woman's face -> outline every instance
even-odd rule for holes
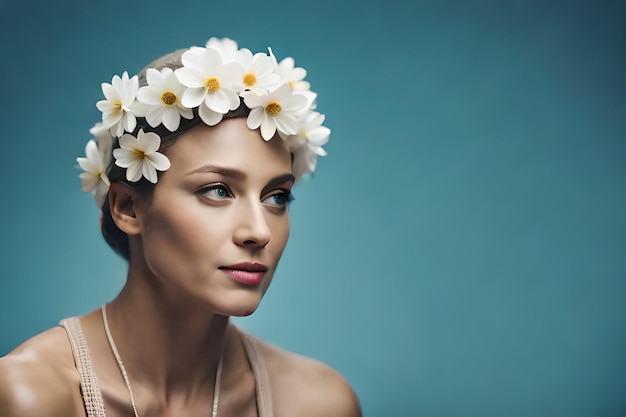
[[[245,118],[235,118],[222,121],[215,127],[200,125],[184,133],[168,151],[171,168],[160,175],[151,200],[143,208],[141,238],[144,257],[149,272],[172,289],[205,305],[219,314],[238,316],[251,314],[257,307],[272,278],[288,238],[290,226],[287,205],[294,179],[291,168],[291,156],[284,141],[275,138],[267,142],[262,139],[259,132],[248,129]]]

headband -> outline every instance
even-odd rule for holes
[[[192,46],[183,53],[176,68],[147,68],[141,84],[138,76],[129,77],[128,72],[114,76],[111,83],[101,83],[105,99],[97,102],[96,106],[102,113],[102,120],[89,130],[92,136],[85,148],[85,156],[76,159],[83,172],[79,175],[83,191],[93,193],[100,208],[111,184],[108,176],[113,163],[126,170],[126,181],[136,182],[144,178],[155,185],[158,180],[157,171],[166,171],[170,166],[169,158],[160,152],[161,138],[156,132],[149,131],[148,126],[172,133],[177,132],[181,126],[181,119],[191,120],[197,117],[208,126],[215,126],[229,113],[244,105],[249,111],[246,122],[249,130],[259,129],[263,140],[268,141],[276,135],[286,142],[293,155],[293,169],[296,179],[314,172],[318,156],[325,156],[326,152],[322,147],[328,140],[331,131],[323,125],[324,115],[315,111],[317,94],[310,90],[309,82],[304,81],[306,70],[296,66],[291,56],[278,62],[270,47],[267,54],[262,52],[254,54],[247,48],[238,48],[237,42],[227,38],[210,38],[204,47]]]

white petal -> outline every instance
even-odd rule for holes
[[[94,165],[92,161],[91,161],[87,158],[81,157],[75,158],[81,169],[87,173],[92,173],[96,171],[96,167]]]
[[[125,83],[122,98],[122,102],[127,105],[131,103],[135,100],[138,89],[139,88],[138,83],[138,76],[136,75],[129,80]]]
[[[160,87],[162,85],[163,81],[161,74],[162,73],[153,68],[150,68],[146,70],[146,80],[149,86],[156,88]],[[143,87],[139,89],[141,90],[142,89],[146,87]]]
[[[123,120],[120,120],[118,123],[111,127],[111,134],[117,137],[120,137],[124,132],[123,124]]]
[[[151,164],[156,169],[160,171],[165,171],[169,169],[171,165],[170,161],[166,156],[162,154],[157,152],[158,153],[153,153],[146,156],[146,158]]]
[[[244,97],[244,102],[249,109],[254,109],[254,108],[263,106],[264,99],[267,94],[263,94],[255,90],[256,91],[251,91],[240,94]]]
[[[95,189],[98,184],[99,180],[99,177],[93,175],[93,174],[86,172],[82,172],[84,173],[79,174],[79,178],[81,179],[82,191],[86,192],[90,192],[94,189]]]
[[[133,132],[136,126],[136,119],[134,114],[129,112],[124,112],[123,120],[124,130],[128,132]]]
[[[307,103],[307,99],[305,96],[298,94],[293,94],[281,103],[283,110],[288,111],[294,111],[302,109]]]
[[[206,75],[208,69],[214,68],[213,62],[214,58],[211,54],[216,54],[220,58],[218,52],[214,50],[210,50],[199,48],[194,48],[187,51],[181,56],[181,60],[184,66],[183,68],[190,68],[201,72]]]
[[[305,69],[297,67],[298,68],[294,68],[289,71],[289,74],[291,81],[295,82],[299,82],[305,78],[307,73]]]
[[[180,113],[176,107],[165,108],[162,114],[162,123],[169,131],[173,132],[177,130],[180,124]]]
[[[331,132],[327,127],[319,126],[309,131],[307,137],[309,140],[317,145],[321,145],[325,144],[328,140],[329,136]]]
[[[274,90],[271,91],[265,99],[266,101],[275,100],[280,102],[285,101],[288,97],[292,95],[290,85],[286,82],[284,82]]]
[[[142,165],[143,165],[142,161],[139,161],[135,160],[127,169],[126,173],[126,177],[128,181],[132,182],[136,182],[140,180],[142,175]]]
[[[101,83],[101,87],[103,94],[107,100],[111,101],[112,100],[119,99],[119,96],[116,89],[110,84],[106,83]]]
[[[228,106],[229,110],[234,110],[236,109],[240,106],[241,102],[239,96],[236,92],[228,90],[225,90],[224,93],[225,96],[228,101]]]
[[[120,148],[131,151],[137,148],[138,144],[137,140],[133,135],[129,134],[124,134],[119,138],[118,142],[120,146]],[[115,149],[114,151],[114,156],[115,154]]]
[[[221,90],[215,91],[217,92],[207,94],[204,101],[205,105],[210,109],[216,112],[224,114],[229,111],[229,104],[227,98]]]
[[[266,117],[264,121],[262,122],[261,127],[261,134],[264,140],[269,141],[274,135],[276,131],[276,125],[274,119],[271,117]]]
[[[96,107],[102,112],[110,112],[114,110],[120,106],[114,104],[110,101],[106,100],[101,100],[97,102],[96,103]]]
[[[137,94],[137,99],[142,102],[146,104],[153,105],[161,105],[161,93],[155,89],[145,86],[140,88]]]
[[[110,186],[106,184],[101,181],[100,181],[97,186],[95,190],[95,196],[96,202],[99,208],[103,208],[102,207],[106,199],[109,187]]]
[[[182,106],[178,106],[178,111],[180,112],[181,116],[185,118],[186,119],[192,119],[193,117],[193,110]]]
[[[100,182],[104,184],[107,188],[110,186],[110,181],[106,173],[102,172],[100,175]]]
[[[182,105],[188,108],[193,108],[197,107],[202,103],[204,99],[207,94],[206,90],[203,86],[199,88],[189,88],[185,91],[181,100]]]
[[[202,121],[209,126],[213,126],[219,123],[223,119],[223,114],[215,112],[210,109],[203,103],[199,108],[199,115]]]
[[[247,118],[247,124],[248,128],[253,130],[258,128],[261,124],[265,116],[265,112],[263,108],[259,107],[258,107],[251,110]]]
[[[144,132],[143,130],[139,130],[137,140],[139,148],[142,149],[145,154],[149,154],[155,152],[159,149],[161,142],[159,135],[153,132]]]
[[[264,53],[258,52],[260,53],[255,54],[253,58],[253,67],[257,72],[262,74],[271,73],[273,69],[273,63],[270,57]]]
[[[86,157],[96,165],[100,165],[99,164],[101,160],[100,154],[99,154],[96,142],[93,140],[89,140],[87,144],[85,149]]]
[[[297,125],[296,121],[286,113],[281,112],[277,115],[274,118],[278,129],[284,133],[288,135],[294,135],[298,132]]]
[[[120,167],[125,168],[129,167],[130,165],[134,163],[136,159],[133,154],[128,151],[121,149],[116,149],[113,154],[115,158],[115,164]]]
[[[113,128],[114,133],[115,132],[120,121],[122,117],[122,112],[116,111],[117,112],[107,113],[103,113],[102,122],[103,124],[109,128]],[[117,136],[119,135],[116,135],[112,133],[113,135]]]
[[[122,79],[117,75],[112,76],[112,80],[111,84],[116,93],[118,94],[123,90],[123,86]],[[125,71],[122,76],[126,78],[124,79],[128,79],[128,75]],[[104,84],[103,87],[104,89]]]
[[[135,100],[134,102],[126,107],[126,111],[127,111],[132,114],[136,117],[144,117],[150,107],[151,106],[138,100]],[[159,105],[160,103],[160,98],[159,100]]]
[[[153,183],[153,184],[157,182],[158,177],[155,169],[152,165],[148,160],[144,160],[143,164],[142,165],[142,173],[145,178],[149,181]]]
[[[327,156],[327,153],[322,147],[318,146],[310,146],[309,144],[309,148],[311,151],[313,153],[320,156]]]
[[[176,70],[175,73],[180,83],[190,88],[197,88],[201,87],[204,88],[204,75],[199,71],[193,68],[183,67]]]
[[[158,105],[159,106],[152,106],[146,115],[146,120],[151,127],[155,127],[159,126],[162,122],[163,115],[166,109],[162,106]]]

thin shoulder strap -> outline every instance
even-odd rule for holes
[[[257,405],[259,417],[273,417],[273,406],[272,401],[270,380],[265,361],[257,346],[257,339],[248,333],[239,329],[244,346],[255,378],[257,399]]]
[[[81,387],[81,392],[85,406],[87,417],[105,417],[105,412],[104,405],[95,372],[93,368],[87,343],[78,317],[71,317],[60,322],[60,324],[66,331],[69,338],[76,367],[79,374]]]

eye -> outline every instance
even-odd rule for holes
[[[283,207],[287,206],[290,202],[294,200],[293,194],[287,190],[281,190],[267,197],[263,200],[263,204],[271,206],[279,207]]]
[[[216,184],[204,188],[198,191],[198,194],[207,199],[221,201],[232,197],[229,189],[225,185],[221,184]]]

